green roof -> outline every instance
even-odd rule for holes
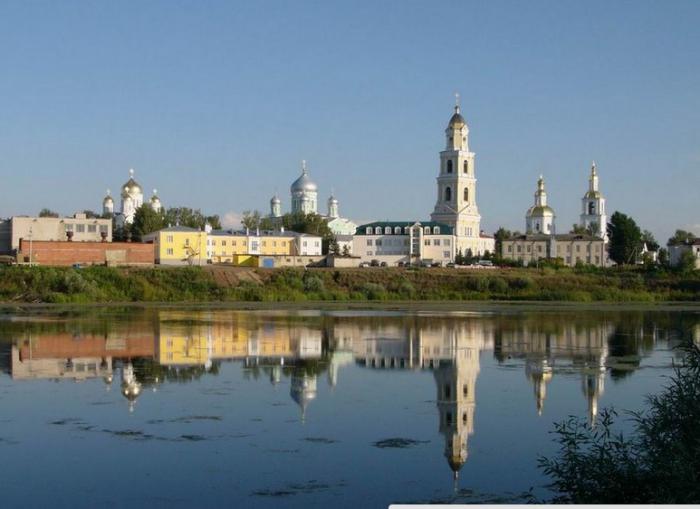
[[[432,221],[379,221],[365,224],[358,226],[356,230],[356,235],[367,235],[366,230],[370,227],[374,229],[378,227],[382,227],[382,231],[386,227],[390,227],[392,230],[392,234],[395,227],[402,227],[402,231],[404,227],[410,227],[416,224],[420,224],[421,227],[440,227],[440,234],[453,235],[453,227],[443,223]]]

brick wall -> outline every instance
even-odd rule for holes
[[[33,241],[31,247],[33,263],[38,265],[61,266],[70,266],[75,264],[94,265],[153,265],[155,257],[155,249],[154,244],[114,242],[78,242],[56,241]],[[28,263],[30,254],[30,241],[21,238],[17,259],[19,263]]]

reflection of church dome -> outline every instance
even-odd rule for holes
[[[449,465],[451,469],[457,478],[458,473],[466,462],[466,458],[463,459],[458,457],[450,456],[447,460]]]
[[[122,376],[121,393],[129,402],[129,411],[133,412],[134,403],[140,394],[142,386],[136,379],[133,366],[130,362],[122,369]]]
[[[305,374],[293,374],[291,381],[290,396],[300,407],[302,411],[302,420],[304,420],[306,408],[310,402],[317,398],[317,381],[315,376],[312,376]]]
[[[130,401],[134,401],[141,393],[141,386],[138,382],[129,384],[130,383],[123,382],[121,387],[122,391],[122,395]]]

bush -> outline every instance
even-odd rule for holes
[[[494,293],[502,294],[508,292],[508,284],[503,278],[499,277],[494,277],[489,279],[488,286],[489,290]]]
[[[617,413],[613,410],[603,410],[598,426],[591,428],[581,419],[573,417],[555,426],[556,440],[559,445],[559,456],[553,459],[539,458],[539,467],[554,480],[550,486],[557,494],[554,503],[595,504],[599,503],[674,504],[697,503],[700,499],[700,485],[697,480],[700,469],[700,441],[697,436],[700,425],[700,351],[696,345],[689,344],[684,347],[685,352],[683,365],[676,368],[670,384],[658,395],[647,397],[648,410],[631,414],[635,430],[629,438],[613,430]]]
[[[370,300],[383,300],[388,297],[384,286],[380,284],[366,282],[358,289]]]
[[[509,284],[511,288],[518,290],[524,290],[534,288],[535,284],[534,280],[531,277],[525,276],[523,277],[517,277],[509,280]]]

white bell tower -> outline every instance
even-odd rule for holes
[[[592,229],[594,235],[602,238],[607,241],[607,218],[605,208],[605,199],[599,189],[599,179],[595,162],[592,162],[591,171],[589,178],[589,189],[582,199],[582,213],[580,217],[580,223],[583,227]]]
[[[468,138],[469,130],[465,121],[460,112],[459,95],[456,93],[456,103],[453,114],[446,130],[446,149],[440,153],[440,170],[437,179],[437,201],[431,217],[432,221],[445,223],[453,227],[457,242],[456,248],[465,252],[470,248],[475,254],[479,251],[480,223],[481,218],[476,203],[476,183],[474,159],[476,155],[469,150]]]

